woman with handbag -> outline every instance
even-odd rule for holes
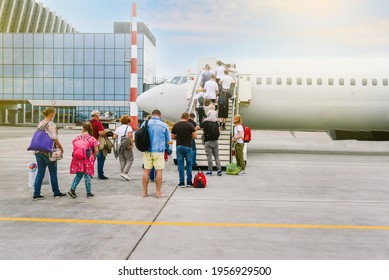
[[[34,151],[37,163],[38,168],[38,172],[35,180],[34,189],[33,200],[40,200],[45,198],[41,193],[41,187],[45,172],[47,166],[50,174],[50,179],[52,190],[54,194],[54,198],[59,198],[67,195],[65,193],[61,193],[59,187],[58,183],[57,170],[57,161],[50,160],[51,155],[52,153],[48,152]],[[62,146],[58,139],[58,131],[56,126],[53,121],[56,114],[56,109],[52,107],[48,107],[41,112],[45,118],[38,124],[37,129],[40,130],[44,130],[54,142],[54,148],[59,148],[62,154],[64,151]]]

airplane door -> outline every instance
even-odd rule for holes
[[[250,74],[239,74],[238,77],[238,86],[239,102],[242,103],[248,103],[250,102],[252,97],[251,94],[251,86],[252,88],[251,80],[252,78]]]

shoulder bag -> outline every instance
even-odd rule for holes
[[[49,122],[47,122],[47,123],[38,128],[37,129],[34,133],[30,144],[27,150],[32,150],[42,152],[49,152],[51,153],[53,151],[54,141],[55,140],[51,139],[47,132],[45,130]]]

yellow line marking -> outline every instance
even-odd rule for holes
[[[120,225],[124,225],[167,226],[192,227],[231,227],[254,228],[274,228],[297,229],[323,229],[334,230],[339,229],[362,230],[384,230],[389,231],[389,226],[373,226],[351,225],[331,225],[309,224],[268,224],[246,223],[222,223],[200,222],[164,222],[136,221],[114,220],[98,220],[76,219],[39,218],[28,218],[6,217],[0,217],[0,221],[28,222],[49,223],[68,223],[91,224]]]

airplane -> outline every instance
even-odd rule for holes
[[[307,131],[326,131],[333,140],[353,139],[358,140],[373,140],[378,141],[389,140],[389,58],[267,58],[256,60],[248,60],[238,64],[237,88],[239,105],[239,113],[243,119],[243,123],[253,129],[266,130]],[[171,81],[154,87],[140,95],[137,100],[138,106],[148,113],[157,108],[162,112],[163,118],[174,122],[179,120],[181,113],[187,109],[189,99],[192,92],[196,75],[176,76]]]

